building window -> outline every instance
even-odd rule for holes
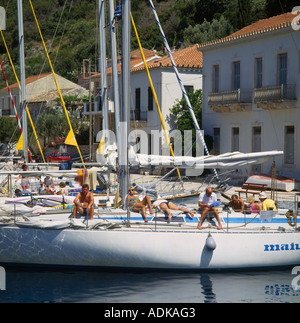
[[[255,87],[258,88],[262,88],[263,84],[263,62],[262,58],[256,58],[255,63]]]
[[[148,134],[148,154],[151,155],[153,151],[152,148],[152,135],[150,134]]]
[[[213,68],[213,77],[212,92],[215,93],[219,92],[219,65],[214,65]]]
[[[151,87],[148,87],[148,109],[149,111],[153,111],[153,93]]]
[[[11,106],[11,99],[9,95],[7,98],[7,110],[11,111],[10,110]]]
[[[188,94],[193,93],[194,89],[194,86],[189,85],[185,85],[184,87],[187,94],[190,95]]]
[[[255,126],[252,130],[252,152],[261,152],[262,148],[262,128],[259,126]],[[252,166],[252,171],[257,172],[261,172],[261,165],[260,164]]]
[[[214,147],[214,155],[220,155],[221,151],[221,145],[220,132],[221,132],[220,128],[214,128],[213,131]]]
[[[233,128],[232,129],[232,152],[235,152],[240,150],[240,129],[239,127],[235,127]]]
[[[135,93],[135,120],[140,120],[141,108],[141,90],[140,88],[136,88]]]
[[[285,164],[288,165],[294,165],[295,163],[295,127],[293,126],[286,126],[285,129],[285,139],[284,146],[285,144],[284,151],[285,155],[284,156]]]
[[[237,62],[233,62],[233,90],[237,90],[240,89],[240,63],[238,60]]]
[[[278,55],[278,85],[287,85],[287,53]]]

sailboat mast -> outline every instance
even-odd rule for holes
[[[114,99],[114,103],[115,125],[115,129],[116,139],[118,150],[119,148],[119,140],[120,134],[119,136],[120,116],[120,112],[119,91],[118,75],[117,64],[117,59],[116,38],[116,27],[114,21],[114,14],[115,10],[114,5],[114,0],[109,0],[109,7],[110,25],[111,45],[112,67],[113,83]]]
[[[107,73],[106,50],[106,45],[105,22],[105,4],[104,0],[99,0],[99,20],[100,50],[100,62],[101,84],[101,93],[102,117],[103,123],[102,121],[103,130],[106,132],[108,129],[108,112],[107,89]],[[106,140],[104,140],[104,149],[107,147],[106,142]]]
[[[120,150],[119,154],[120,170],[121,185],[120,185],[123,204],[125,207],[125,200],[127,192],[129,181],[128,151],[128,136],[130,128],[130,104],[131,90],[130,67],[130,56],[131,34],[130,30],[131,24],[130,18],[131,2],[130,0],[122,0],[122,105],[120,113],[121,128],[120,133],[122,133],[120,140]]]
[[[26,164],[28,161],[28,154],[27,131],[27,126],[26,103],[26,88],[25,65],[24,42],[23,19],[23,7],[22,0],[18,0],[17,2],[18,6],[18,20],[19,38],[19,42],[20,64],[20,69],[21,89],[20,114],[22,113],[22,118],[23,140],[23,154]]]

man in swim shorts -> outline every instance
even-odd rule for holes
[[[94,215],[94,199],[93,194],[89,191],[89,187],[87,184],[83,184],[85,185],[82,185],[82,192],[78,193],[74,201],[74,218],[76,218],[78,213],[85,216],[89,214],[90,215],[90,219],[92,220]]]

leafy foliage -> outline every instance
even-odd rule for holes
[[[233,32],[233,28],[229,21],[223,16],[221,16],[220,19],[213,19],[211,23],[205,19],[202,24],[198,24],[194,26],[189,26],[184,32],[184,38],[186,43],[191,45],[197,43],[199,44],[225,37]]]
[[[19,138],[21,133],[20,133],[16,119],[14,118],[2,117],[4,118],[0,118],[0,143],[7,143],[11,140],[13,142],[17,142]]]
[[[193,130],[193,143],[196,139],[196,133],[192,118],[189,111],[186,101],[183,97],[181,100],[176,103],[170,111],[171,113],[171,121],[173,121],[175,128],[181,131],[182,134],[184,134],[184,130]],[[197,120],[199,124],[200,128],[202,128],[202,90],[198,90],[189,92],[189,97],[191,105],[192,106]],[[208,149],[211,150],[213,146],[213,141],[211,136],[205,136],[205,140],[208,146]]]
[[[296,0],[267,0],[263,1],[259,0],[154,0],[154,4],[158,13],[169,44],[175,46],[187,46],[191,43],[207,41],[223,37],[251,23],[263,18],[289,11],[298,4]],[[77,82],[77,74],[81,68],[83,59],[92,58],[95,72],[99,54],[97,18],[97,0],[33,0],[33,5],[56,72],[60,75],[72,81]],[[25,41],[26,51],[26,77],[50,71],[49,65],[45,58],[39,34],[37,30],[31,9],[28,1],[23,1]],[[132,11],[140,36],[143,47],[149,49],[155,48],[160,51],[164,46],[150,7],[148,0],[132,0]],[[17,1],[3,0],[7,3],[0,4],[7,10],[7,29],[4,33],[12,58],[19,74]],[[4,60],[6,71],[10,84],[16,83],[5,52],[5,48],[2,41],[0,41],[0,58]],[[132,32],[132,47],[137,49],[137,43]],[[118,29],[119,51],[121,35],[119,22]],[[5,87],[4,80],[0,77],[0,86]],[[109,45],[107,52],[109,58]],[[116,0],[117,4],[121,0]]]
[[[175,123],[176,128],[182,132],[182,134],[184,130],[194,130],[193,122],[185,99],[183,97],[181,100],[176,103],[170,111],[172,116],[174,117]],[[199,123],[199,125],[202,124],[202,90],[195,90],[197,91],[189,92],[189,98],[192,106],[194,110],[195,116]]]
[[[69,131],[69,127],[65,115],[63,111],[55,108],[43,113],[39,115],[37,122],[37,131],[40,136],[44,138],[44,147],[48,146],[57,138],[63,137],[67,137]],[[83,119],[78,119],[75,114],[69,113],[70,120],[75,134],[79,144],[85,144],[88,137],[87,133],[89,128]],[[80,140],[78,139],[80,136]]]

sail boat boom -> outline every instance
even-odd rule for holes
[[[168,166],[181,168],[204,169],[215,169],[236,167],[240,167],[248,165],[257,164],[265,163],[268,159],[283,155],[283,151],[272,151],[252,153],[243,153],[239,152],[227,153],[217,156],[209,155],[211,156],[193,157],[180,157],[160,156],[154,155],[136,154],[131,148],[129,161],[132,166],[139,166],[143,167],[152,166],[160,166],[164,167]]]

